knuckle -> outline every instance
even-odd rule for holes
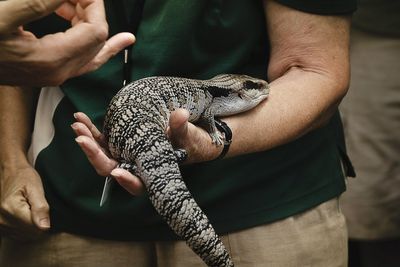
[[[90,64],[88,68],[88,71],[94,71],[98,69],[103,63],[101,60],[95,58]]]
[[[40,203],[40,204],[33,206],[32,205],[32,210],[36,212],[41,212],[45,213],[49,212],[50,209],[48,204],[46,203]]]
[[[32,1],[27,1],[27,2],[29,9],[33,11],[34,13],[35,14],[40,16],[49,12],[49,7],[46,2],[47,1],[39,0],[30,0]]]
[[[93,27],[93,34],[96,39],[99,43],[102,43],[106,41],[108,37],[108,25],[106,24],[102,26],[97,26]]]
[[[5,214],[11,214],[12,212],[11,213],[12,207],[11,209],[10,201],[7,199],[5,199],[0,202],[0,211]]]

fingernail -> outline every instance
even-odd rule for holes
[[[77,130],[78,128],[76,124],[74,122],[72,125],[71,123],[71,127],[73,130]]]
[[[40,227],[45,228],[50,228],[50,222],[49,218],[44,218],[40,219],[39,223]]]
[[[136,36],[132,34],[129,36],[129,40],[133,42],[137,41],[136,40]]]
[[[73,116],[76,120],[78,116],[77,114],[79,113],[74,113]]]
[[[80,136],[79,136],[75,138],[75,140],[78,144],[82,144],[83,142],[83,138]]]

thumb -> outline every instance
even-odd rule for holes
[[[43,230],[46,230],[50,228],[49,206],[44,196],[44,194],[43,190],[36,187],[34,187],[27,191],[27,196],[26,196],[31,208],[32,219],[34,224],[39,228]]]
[[[3,27],[0,27],[0,33],[6,33],[12,31],[25,24],[39,18],[49,14],[58,8],[66,0],[14,0],[12,1],[0,1],[0,17],[3,23],[4,21]]]
[[[123,32],[115,35],[108,40],[103,47],[93,59],[87,64],[80,69],[74,76],[78,76],[88,72],[93,71],[97,69],[118,53],[123,49],[128,46],[132,45],[136,40],[133,34],[127,32]]]
[[[174,111],[171,114],[169,121],[169,128],[167,129],[167,133],[170,139],[173,144],[177,143],[179,144],[178,140],[180,140],[187,135],[188,131],[188,126],[189,112],[185,109],[178,109]]]

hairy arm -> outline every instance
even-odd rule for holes
[[[271,88],[269,98],[255,109],[249,112],[225,119],[234,132],[234,138],[228,156],[266,150],[289,142],[325,124],[333,114],[341,100],[347,92],[349,80],[349,31],[350,21],[348,17],[334,16],[321,16],[306,13],[285,7],[273,1],[265,0],[266,23],[271,44],[271,59],[267,70]]]
[[[3,168],[21,160],[26,158],[26,154],[28,149],[32,123],[34,112],[34,99],[36,96],[36,91],[28,89],[24,93],[22,88],[7,86],[1,86],[0,89],[0,145],[2,149],[0,151],[0,163]]]

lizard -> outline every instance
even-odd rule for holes
[[[192,197],[182,178],[178,165],[185,157],[185,151],[179,150],[175,151],[168,139],[166,132],[170,115],[172,111],[178,108],[183,108],[189,111],[189,121],[200,123],[210,135],[212,142],[216,145],[223,145],[224,137],[217,130],[214,119],[221,116],[228,116],[246,111],[256,106],[269,95],[269,84],[263,80],[244,75],[230,74],[222,74],[208,80],[198,80],[178,77],[158,76],[144,78],[133,82],[123,87],[112,99],[106,112],[103,130],[111,156],[119,162],[119,167],[127,169],[141,178],[147,191],[149,198],[155,209],[177,235],[184,239],[190,248],[209,266],[217,267],[234,266],[232,259],[204,213]]]

